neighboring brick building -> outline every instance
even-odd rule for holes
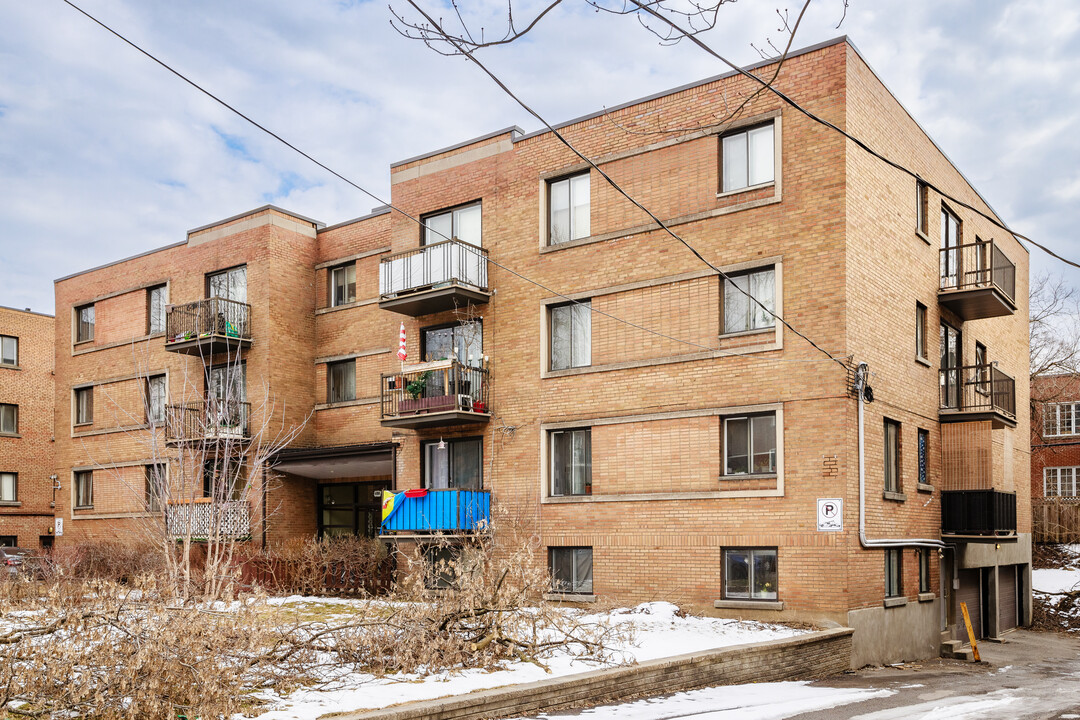
[[[236,533],[268,544],[293,536],[376,531],[385,490],[433,489],[426,497],[398,497],[383,529],[420,543],[431,526],[468,532],[492,505],[539,538],[554,574],[553,592],[575,601],[668,599],[752,618],[840,622],[855,627],[856,664],[935,656],[942,638],[962,633],[958,602],[967,602],[979,634],[996,636],[1030,617],[1030,517],[1027,383],[1012,382],[1027,369],[1028,254],[1015,237],[856,149],[839,135],[762,93],[731,124],[712,128],[726,101],[754,90],[746,79],[731,73],[560,125],[564,135],[733,279],[724,281],[623,199],[548,132],[524,134],[514,127],[391,166],[394,207],[330,227],[269,206],[192,231],[184,242],[56,281],[58,471],[67,540],[141,531],[158,516],[144,482],[161,457],[185,453],[184,401],[214,420],[197,434],[244,444],[282,429],[303,427],[266,473],[249,468]],[[991,217],[994,212],[889,93],[849,43],[843,39],[791,54],[777,85],[801,103]],[[246,362],[242,381],[207,370],[226,351]],[[202,490],[180,469],[190,497],[169,498],[167,515],[197,507]],[[773,318],[773,311],[843,362],[832,361]],[[855,377],[868,377],[875,401],[858,402]],[[408,361],[395,357],[403,323]],[[684,129],[656,136],[656,124]]]
[[[53,316],[0,306],[0,544],[31,548],[50,548],[53,542],[54,454],[52,411],[54,390],[53,371]]]
[[[1080,542],[1080,416],[1080,376],[1069,374],[1035,376],[1031,381],[1032,446],[1030,477],[1035,542]]]

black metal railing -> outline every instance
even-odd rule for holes
[[[166,345],[170,344],[215,337],[232,338],[239,340],[251,340],[250,321],[251,305],[218,297],[214,297],[181,305],[168,306],[166,312]]]
[[[250,438],[250,403],[212,398],[203,402],[192,402],[166,405],[166,441],[173,442],[243,440]]]
[[[191,500],[179,501],[169,501],[165,510],[166,529],[168,536],[174,539],[188,538],[203,541],[209,540],[213,541],[246,538],[251,536],[251,514],[248,502],[243,500],[213,501],[209,498],[196,498]]]
[[[1015,266],[993,241],[988,241],[944,248],[940,249],[940,290],[967,290],[983,288],[995,288],[1007,296],[1010,302],[1015,301]]]
[[[1015,534],[1017,527],[1016,504],[1016,494],[992,490],[967,490],[945,491],[941,492],[941,508],[942,534],[957,535],[1006,535]]]
[[[488,284],[487,250],[455,239],[424,246],[384,258],[380,264],[380,295],[385,297],[456,284],[470,286],[486,292]]]
[[[939,373],[939,406],[941,410],[952,410],[968,412],[996,412],[1011,418],[1016,418],[1015,380],[991,364],[985,364],[941,369]]]
[[[381,413],[383,418],[451,411],[479,413],[490,413],[489,396],[489,372],[486,367],[470,366],[455,360],[443,360],[405,367],[402,372],[381,375]]]

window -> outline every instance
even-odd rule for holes
[[[74,485],[75,495],[75,508],[85,508],[92,507],[93,503],[93,471],[80,471],[75,473],[75,481]]]
[[[94,339],[95,321],[95,305],[88,305],[76,309],[76,343],[92,341]]]
[[[247,303],[247,290],[246,267],[242,266],[218,272],[207,276],[207,298],[217,297],[242,303]]]
[[[145,465],[146,492],[145,497],[147,512],[158,512],[162,510],[163,502],[168,496],[168,492],[166,468],[164,464]]]
[[[423,553],[427,561],[427,573],[425,577],[425,587],[429,589],[451,589],[457,587],[457,579],[463,570],[462,563],[462,547],[454,545],[429,545],[424,548]]]
[[[18,366],[18,338],[12,336],[0,335],[0,365],[14,366]]]
[[[930,567],[931,549],[927,548],[921,548],[917,550],[919,561],[919,593],[927,593],[931,592],[930,577]]]
[[[167,286],[159,285],[148,289],[147,294],[148,322],[148,334],[165,333],[165,328],[166,309],[167,301]]]
[[[79,388],[74,391],[75,397],[75,425],[93,424],[93,387],[87,387],[85,388]]]
[[[591,429],[584,429],[552,431],[549,436],[551,459],[551,496],[591,495],[592,490],[591,471]]]
[[[928,359],[927,352],[927,307],[917,301],[916,306],[916,331],[915,335],[916,345],[916,356],[924,360]]]
[[[981,394],[986,395],[990,394],[991,379],[990,375],[991,369],[988,363],[987,349],[982,343],[976,342],[975,347],[975,365],[976,365],[974,381],[975,381],[975,390]]]
[[[424,487],[431,489],[445,489],[449,488],[478,490],[482,488],[482,438],[456,438],[449,440],[432,441],[423,443],[423,466]]]
[[[723,312],[725,334],[771,328],[775,326],[775,270],[771,267],[744,274],[731,276],[724,281]]]
[[[940,252],[941,289],[959,288],[958,266],[960,257],[958,248],[961,242],[961,221],[943,205],[941,212],[941,247],[945,252]]]
[[[449,239],[456,239],[478,247],[482,246],[482,235],[481,204],[477,202],[459,208],[427,216],[423,220],[424,227],[423,244],[427,245],[445,241]]]
[[[0,475],[0,502],[7,503],[12,503],[17,502],[18,498],[17,488],[18,490],[17,473],[3,472]]]
[[[1044,436],[1057,436],[1072,435],[1080,433],[1080,423],[1077,423],[1077,418],[1080,413],[1080,403],[1055,403],[1043,405]]]
[[[11,434],[18,434],[18,406],[14,404],[0,404],[0,433]]]
[[[721,139],[722,170],[722,192],[729,192],[774,181],[774,132],[773,123],[727,135]]]
[[[756,415],[724,418],[724,475],[763,474],[775,474],[777,470],[776,417],[775,412]]]
[[[0,547],[18,547],[18,541],[17,536],[0,536]]]
[[[590,236],[590,174],[586,173],[550,182],[548,188],[549,214],[549,244],[554,245]]]
[[[928,479],[929,430],[919,429],[917,434],[918,448],[918,484],[929,484]]]
[[[916,199],[917,221],[916,227],[917,231],[923,234],[927,234],[928,196],[928,186],[921,181],[916,180]]]
[[[355,400],[356,396],[356,389],[355,374],[356,364],[354,359],[327,364],[327,403],[337,403]]]
[[[224,455],[206,459],[203,464],[203,496],[218,501],[237,500],[241,499],[246,483],[245,478],[245,467],[241,458]]]
[[[886,492],[900,492],[900,423],[885,418],[884,423],[884,488]]]
[[[939,373],[940,399],[941,407],[948,408],[954,408],[959,407],[960,397],[960,376],[962,337],[960,331],[943,322],[940,326],[940,367],[944,372]]]
[[[1065,497],[1073,497],[1078,495],[1080,480],[1080,467],[1055,467],[1051,468],[1044,468],[1044,497],[1060,496]]]
[[[584,301],[576,303],[556,306],[550,309],[550,362],[551,370],[559,370],[587,366],[591,365],[591,301]]]
[[[885,596],[889,598],[902,596],[902,552],[901,548],[890,548],[885,550]]]
[[[739,549],[725,549],[723,553],[723,599],[777,600],[778,593],[777,548],[741,548]]]
[[[165,422],[167,392],[166,375],[158,375],[147,378],[147,418],[148,422],[156,426]]]
[[[550,571],[552,582],[552,591],[557,593],[574,594],[593,594],[593,552],[591,547],[551,547],[549,551]]]
[[[330,269],[329,275],[329,306],[334,307],[354,302],[356,298],[356,266],[355,262]]]
[[[421,331],[421,356],[425,361],[442,360],[456,357],[462,364],[470,366],[481,366],[483,361],[483,320],[474,320],[445,326],[425,328]]]

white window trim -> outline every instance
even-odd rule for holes
[[[1043,497],[1080,497],[1080,492],[1077,492],[1076,479],[1077,475],[1080,474],[1080,467],[1074,466],[1057,466],[1053,467],[1044,467],[1043,474]],[[1071,470],[1073,475],[1073,494],[1062,494],[1060,491],[1061,485],[1060,470]],[[1057,480],[1058,492],[1054,494],[1047,493],[1047,486],[1048,472],[1052,470],[1057,471],[1058,476]]]
[[[773,311],[778,318],[783,317],[783,262],[781,257],[777,257],[733,265],[726,268],[721,268],[725,274],[746,274],[772,267],[774,275],[774,294]],[[773,327],[743,331],[723,332],[719,335],[720,339],[750,335],[772,336],[772,342],[750,347],[752,351],[762,352],[783,349],[783,323],[775,318]],[[726,280],[720,277],[720,300],[722,305]],[[718,318],[721,332],[724,328],[724,318],[722,312]]]
[[[1043,437],[1066,437],[1080,435],[1076,414],[1080,409],[1080,402],[1061,402],[1059,403],[1048,403],[1043,406],[1043,422],[1042,433]],[[1061,432],[1059,408],[1065,406],[1072,406],[1072,423],[1073,427],[1072,432]],[[1046,433],[1046,413],[1052,411],[1055,413],[1055,427],[1058,432],[1052,433]]]
[[[596,234],[592,232],[593,198],[594,184],[592,180],[591,166],[587,164],[580,164],[569,168],[564,172],[552,175],[545,175],[540,178],[539,194],[540,206],[539,238],[542,253],[545,249],[557,249],[590,243]],[[590,179],[590,200],[589,204],[590,224],[590,234],[580,238],[575,238],[556,244],[550,243],[550,188],[552,184],[586,174]]]
[[[774,192],[773,198],[779,200],[782,195],[782,115],[778,110],[771,118],[773,126],[774,150],[774,180],[767,182],[727,191],[722,190],[723,179],[722,150],[723,138],[753,129],[756,126],[763,126],[769,124],[769,119],[768,115],[748,119],[744,122],[727,128],[724,133],[719,135],[717,141],[720,145],[717,149],[717,174],[718,184],[720,188],[715,194],[718,199],[725,198],[773,186]]]

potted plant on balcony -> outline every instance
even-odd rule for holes
[[[399,414],[410,414],[418,412],[422,409],[423,398],[431,372],[425,370],[409,382],[404,376],[400,379],[405,391],[409,394],[410,399],[401,399],[399,402]]]

